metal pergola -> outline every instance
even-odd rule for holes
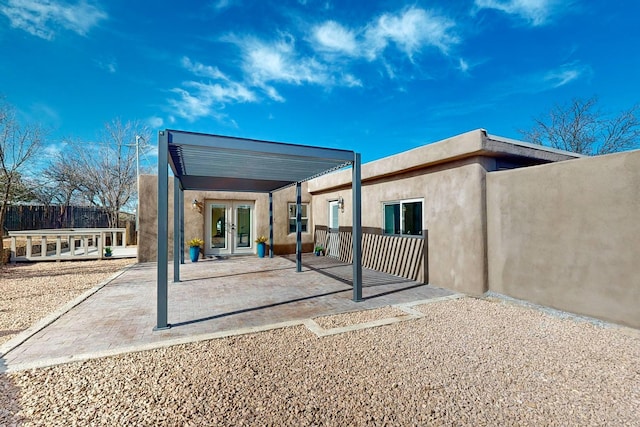
[[[271,248],[273,248],[273,217],[272,192],[291,186],[296,185],[297,218],[296,271],[302,272],[301,205],[301,183],[310,179],[352,165],[353,235],[353,301],[362,301],[361,206],[361,155],[353,151],[273,142],[172,130],[159,131],[158,142],[158,219],[157,242],[157,323],[154,330],[169,329],[168,316],[168,199],[169,184],[168,165],[173,170],[174,222],[173,282],[180,282],[180,264],[183,260],[184,194],[186,190],[245,192],[258,192],[269,193],[270,237]]]

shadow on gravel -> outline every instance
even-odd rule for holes
[[[0,425],[3,426],[22,425],[26,420],[19,413],[21,409],[19,402],[20,390],[10,375],[5,372],[6,368],[5,359],[0,356]]]

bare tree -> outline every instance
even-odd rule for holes
[[[21,178],[27,170],[43,140],[44,134],[42,127],[36,124],[21,125],[16,117],[15,108],[2,100],[0,100],[0,227],[4,224],[7,208],[10,203],[22,197],[20,194],[27,190]],[[3,239],[0,237],[0,254],[3,249]]]
[[[573,99],[568,105],[555,105],[549,112],[546,118],[534,119],[534,125],[531,130],[520,131],[524,138],[530,142],[555,148],[588,155],[598,155],[622,151],[640,147],[640,121],[638,117],[640,110],[640,105],[636,105],[614,116],[608,116],[597,109],[597,98],[593,97],[589,99]]]
[[[137,122],[125,122],[117,119],[106,124],[101,138],[98,143],[90,143],[75,141],[67,141],[67,149],[58,163],[53,163],[49,169],[49,173],[57,175],[60,182],[64,182],[69,192],[78,191],[83,199],[90,204],[105,207],[109,213],[109,222],[111,227],[118,227],[119,211],[137,195],[136,152],[136,143],[139,143],[140,156],[148,150],[149,130]],[[59,162],[66,163],[67,167]]]
[[[57,205],[59,208],[56,221],[59,227],[61,227],[69,206],[73,203],[78,204],[82,204],[82,177],[79,171],[68,160],[66,155],[62,152],[58,152],[50,162],[48,166],[34,179],[33,192],[34,198],[46,206]]]

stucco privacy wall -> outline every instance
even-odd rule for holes
[[[492,291],[551,307],[640,328],[640,150],[509,171],[489,173],[487,177],[488,251],[489,286]]]
[[[185,242],[196,237],[204,240],[206,214],[204,210],[192,209],[192,203],[194,199],[204,203],[211,200],[244,201],[251,201],[255,203],[255,232],[253,238],[262,235],[269,236],[269,215],[268,194],[248,192],[192,191],[184,191],[185,214],[184,227]],[[138,262],[145,262],[156,261],[157,252],[157,175],[140,175],[140,192],[143,196],[140,200],[140,232],[138,248]],[[295,203],[296,199],[295,185],[273,193],[274,225],[274,253],[278,254],[295,252],[296,233],[289,233],[288,203]],[[169,258],[172,259],[173,251],[173,178],[169,178],[169,224],[168,228],[169,236]],[[312,233],[303,233],[303,248],[308,251],[312,250]],[[303,183],[302,193],[304,202],[310,202],[310,197],[306,189],[306,183]],[[188,248],[185,243],[185,253],[188,253]]]

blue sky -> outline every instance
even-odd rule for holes
[[[539,116],[556,103],[566,103],[574,97],[598,96],[603,110],[617,112],[640,102],[640,30],[636,19],[640,14],[640,2],[633,0],[605,1],[535,0],[384,1],[326,0],[253,1],[245,0],[184,1],[0,0],[0,91],[20,112],[21,118],[40,122],[52,129],[48,145],[57,148],[66,136],[93,142],[106,122],[116,118],[143,121],[154,130],[169,128],[295,143],[355,149],[366,162],[481,127],[494,134],[519,139],[518,129],[530,128],[533,116]]]

